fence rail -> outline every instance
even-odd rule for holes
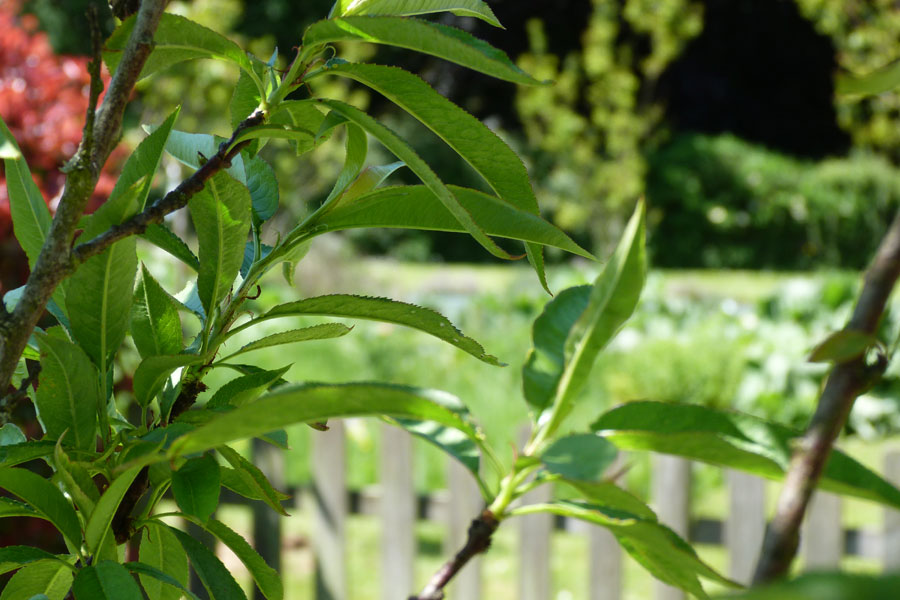
[[[314,435],[313,462],[313,486],[289,489],[292,497],[285,505],[298,509],[301,502],[309,502],[313,517],[312,544],[316,562],[316,600],[344,600],[348,598],[346,519],[351,512],[376,516],[382,521],[380,568],[383,575],[380,597],[386,600],[403,600],[413,589],[416,519],[447,523],[449,534],[444,544],[447,557],[462,546],[469,521],[484,507],[476,486],[464,467],[448,459],[447,490],[424,496],[413,492],[413,442],[407,432],[387,426],[382,430],[380,484],[361,490],[348,490],[345,481],[345,434],[342,424],[334,422],[330,431]],[[693,542],[725,546],[729,556],[729,577],[745,583],[750,579],[765,527],[765,484],[762,479],[736,471],[728,471],[729,517],[724,521],[691,518],[691,462],[673,457],[656,455],[653,462],[651,503],[662,521]],[[589,600],[618,600],[622,597],[623,567],[622,552],[612,535],[602,528],[578,521],[543,514],[516,518],[519,538],[518,598],[525,600],[547,600],[551,597],[550,544],[552,530],[561,529],[587,536],[591,567],[588,574]],[[835,568],[843,556],[856,556],[879,561],[885,570],[900,569],[900,512],[885,508],[882,530],[841,528],[841,498],[833,494],[816,492],[803,529],[801,552],[805,568]],[[224,490],[221,502],[254,505],[252,538],[256,547],[271,566],[281,570],[281,521],[271,509]],[[481,600],[480,558],[470,563],[448,588],[451,599]],[[277,485],[283,481],[283,458],[280,451],[264,443],[254,445],[254,461]],[[885,455],[884,475],[895,484],[900,483],[900,451]],[[681,600],[683,592],[657,582],[653,591],[656,600]],[[546,500],[550,491],[546,486],[531,493],[544,496],[527,498],[530,502]]]

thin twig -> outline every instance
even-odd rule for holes
[[[35,326],[58,284],[72,272],[71,246],[78,223],[93,192],[102,167],[117,142],[124,111],[140,73],[153,47],[153,36],[168,0],[143,0],[132,32],[103,101],[98,111],[94,111],[101,84],[99,80],[100,53],[95,53],[91,70],[91,98],[82,141],[74,157],[66,166],[67,177],[64,190],[39,257],[36,261],[22,295],[13,312],[5,321],[0,342],[0,393],[5,395],[19,359]],[[8,410],[7,398],[0,398],[0,414]],[[99,51],[99,44],[95,44],[95,51]]]
[[[443,589],[462,568],[474,557],[478,554],[484,552],[489,548],[493,534],[496,530],[499,523],[493,514],[485,509],[479,517],[472,521],[468,530],[467,541],[461,550],[450,560],[443,565],[432,577],[419,595],[409,597],[409,600],[443,600],[444,596]]]
[[[823,390],[815,413],[805,433],[797,442],[778,502],[775,516],[767,531],[753,583],[762,583],[784,576],[788,571],[797,551],[800,526],[812,493],[818,481],[836,438],[844,426],[854,401],[884,370],[887,361],[881,359],[873,365],[868,364],[864,355],[850,361],[837,364],[832,371]],[[853,313],[845,329],[872,334],[876,332],[888,299],[900,274],[900,215],[898,215],[882,241],[865,277],[865,282]]]

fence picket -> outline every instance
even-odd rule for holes
[[[729,470],[727,474],[730,500],[729,512],[725,528],[725,539],[730,560],[730,568],[729,573],[732,579],[745,584],[750,583],[763,540],[766,525],[765,512],[765,484],[761,478],[739,471]]]
[[[678,457],[660,454],[653,457],[652,491],[653,505],[661,522],[667,525],[684,538],[688,536],[690,521],[691,462]],[[658,600],[684,600],[685,594],[679,589],[655,580],[654,585],[654,597]]]
[[[448,530],[445,546],[445,556],[452,556],[462,548],[466,541],[468,527],[471,522],[485,507],[477,485],[468,469],[455,460],[448,460],[448,477],[447,475],[450,498],[447,514]],[[477,555],[455,578],[449,589],[450,597],[456,600],[481,600],[481,580],[482,558]]]
[[[523,600],[549,600],[551,596],[550,553],[550,538],[553,528],[553,517],[548,514],[533,514],[517,517],[519,524],[519,590],[518,599]],[[531,504],[549,502],[552,497],[552,489],[548,486],[542,486],[523,496],[522,504]]]
[[[809,505],[801,532],[801,551],[804,561],[804,570],[835,568],[839,566],[843,551],[843,531],[840,526],[841,520],[841,499],[837,495],[817,490],[813,495]]]
[[[381,587],[383,600],[395,600],[407,597],[413,592],[414,583],[415,527],[415,496],[413,481],[412,439],[407,432],[383,423],[381,431],[381,495],[379,510],[382,525],[381,554]]]
[[[608,530],[598,526],[594,526],[589,529],[589,553],[590,557],[589,578],[589,600],[619,600],[622,596],[622,551],[616,539]]]
[[[885,571],[895,571],[900,569],[900,511],[894,509],[886,508],[884,512],[884,524],[882,548],[882,563]],[[896,486],[900,486],[900,451],[892,450],[887,453],[884,458],[884,467],[885,477]]]
[[[316,567],[316,600],[348,600],[346,561],[345,525],[348,505],[345,479],[346,465],[345,432],[344,425],[341,421],[329,422],[330,431],[313,434],[312,462],[314,479],[312,504],[313,542]]]

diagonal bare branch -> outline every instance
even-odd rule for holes
[[[788,571],[797,551],[800,526],[812,493],[819,479],[835,440],[846,422],[854,401],[886,367],[886,361],[881,360],[870,366],[863,355],[853,360],[835,365],[823,390],[815,413],[804,435],[798,439],[778,502],[775,516],[767,531],[753,583],[762,583],[784,576]],[[900,215],[898,215],[885,236],[865,276],[864,285],[846,329],[875,334],[886,304],[900,273]]]

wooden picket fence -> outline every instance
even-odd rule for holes
[[[312,455],[314,484],[309,495],[313,520],[311,539],[316,562],[316,600],[344,600],[348,598],[346,519],[352,508],[381,518],[383,535],[379,556],[381,576],[380,599],[404,600],[414,588],[413,569],[415,550],[414,524],[419,517],[446,522],[450,536],[445,541],[445,556],[449,556],[462,546],[469,521],[484,507],[475,484],[465,468],[448,459],[448,491],[423,499],[416,496],[413,485],[413,440],[406,432],[384,425],[381,435],[380,481],[376,492],[349,494],[345,484],[345,435],[342,423],[333,422],[329,431],[315,435]],[[674,457],[655,455],[652,474],[652,504],[661,520],[690,541],[725,545],[729,558],[729,576],[746,583],[751,576],[765,527],[765,485],[762,479],[735,471],[728,471],[729,516],[725,522],[691,519],[691,462]],[[509,523],[518,528],[519,542],[517,599],[526,600],[551,600],[550,552],[551,532],[559,525],[589,538],[588,600],[618,600],[623,597],[623,555],[614,538],[603,528],[547,515],[527,515]],[[882,531],[844,530],[841,526],[841,498],[821,491],[814,496],[803,532],[801,551],[805,569],[836,568],[844,554],[878,560],[886,570],[900,569],[900,511],[885,509]],[[262,503],[254,502],[253,535],[256,548],[273,567],[291,567],[281,564],[281,519]],[[483,597],[479,558],[465,568],[448,589],[450,599],[479,600]],[[262,442],[254,445],[254,461],[279,487],[283,482],[282,452]],[[886,454],[883,470],[890,481],[900,484],[900,451]],[[681,591],[656,582],[653,597],[658,600],[684,599]],[[550,491],[547,485],[532,492],[529,501],[547,501]],[[227,502],[241,502],[234,495],[223,498]]]

